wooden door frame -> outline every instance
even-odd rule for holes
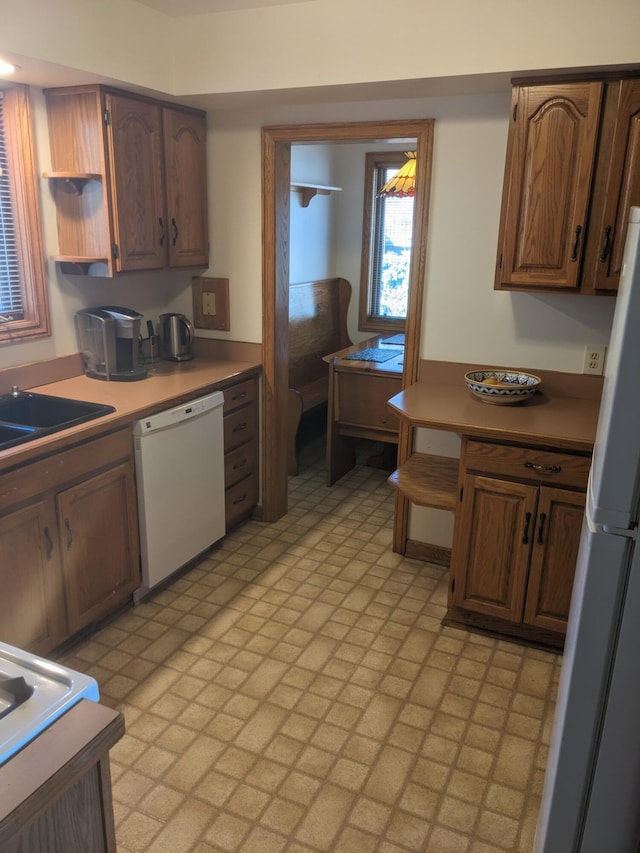
[[[288,511],[287,443],[288,337],[289,238],[291,144],[295,143],[382,142],[416,140],[416,183],[412,256],[407,319],[403,388],[416,381],[418,370],[425,267],[434,119],[423,119],[301,125],[271,126],[262,128],[262,204],[263,226],[262,240],[263,350],[262,437],[262,516],[265,521],[276,521]],[[397,493],[394,550],[404,550],[409,503]],[[411,449],[411,429],[401,424],[398,451],[399,463],[408,457]]]

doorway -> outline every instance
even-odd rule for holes
[[[262,509],[264,521],[274,522],[288,510],[288,483],[286,441],[286,407],[288,384],[288,309],[289,263],[290,169],[292,144],[344,142],[401,142],[413,139],[416,152],[416,180],[413,243],[405,340],[403,388],[415,382],[418,370],[423,292],[426,258],[426,244],[434,120],[418,120],[275,126],[262,128],[263,279],[263,307]],[[409,454],[411,435],[409,428],[401,424],[397,460],[402,461]],[[404,498],[396,497],[396,529],[406,529],[408,505]]]

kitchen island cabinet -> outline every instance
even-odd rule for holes
[[[389,407],[413,429],[427,428],[457,433],[463,438],[460,460],[416,452],[408,455],[389,479],[402,496],[413,504],[455,512],[452,548],[447,561],[435,559],[451,566],[447,621],[557,648],[563,644],[581,530],[590,460],[596,430],[602,377],[587,377],[541,371],[545,392],[537,392],[528,402],[515,406],[488,405],[474,398],[464,385],[463,375],[474,366],[424,362],[420,372],[424,379],[389,400]],[[430,549],[439,555],[444,549],[421,543],[410,543],[396,513],[393,549],[414,556],[433,560]]]
[[[494,289],[604,294],[617,292],[630,206],[640,204],[640,79],[629,78],[516,84],[513,88]]]
[[[101,86],[80,86],[45,90],[53,171],[46,174],[51,182],[58,223],[59,253],[55,258],[67,273],[115,275],[125,272],[208,266],[208,225],[206,191],[206,124],[204,112],[171,105]]]
[[[4,593],[0,600],[0,621],[3,642],[43,655],[87,625],[110,613],[127,600],[140,582],[139,553],[131,429],[121,429],[96,439],[78,444],[62,452],[6,472],[0,476],[0,580]]]
[[[465,439],[463,444],[460,468],[460,487],[455,521],[447,622],[481,627],[551,645],[561,645],[566,629],[585,502],[585,493],[591,456],[544,451],[534,448]]]

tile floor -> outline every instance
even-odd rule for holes
[[[290,511],[278,524],[246,523],[186,574],[66,653],[63,661],[98,678],[103,701],[122,710],[128,732],[110,754],[119,853],[178,853],[216,851],[247,853],[342,851],[346,853],[480,853],[531,850],[560,666],[559,656],[440,625],[446,602],[446,570],[398,555],[391,550],[393,497],[385,472],[360,465],[330,490],[324,486],[322,443],[316,441],[303,451],[300,476],[290,480]]]

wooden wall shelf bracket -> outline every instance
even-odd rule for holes
[[[301,202],[302,207],[307,207],[314,196],[318,194],[323,195],[328,195],[334,192],[340,192],[342,188],[338,187],[318,185],[314,184],[298,183],[291,183],[291,191],[300,193],[302,197]]]
[[[98,173],[53,172],[44,172],[43,177],[47,179],[56,181],[71,188],[76,195],[81,195],[85,185],[90,181],[95,180],[102,180],[102,175]]]

